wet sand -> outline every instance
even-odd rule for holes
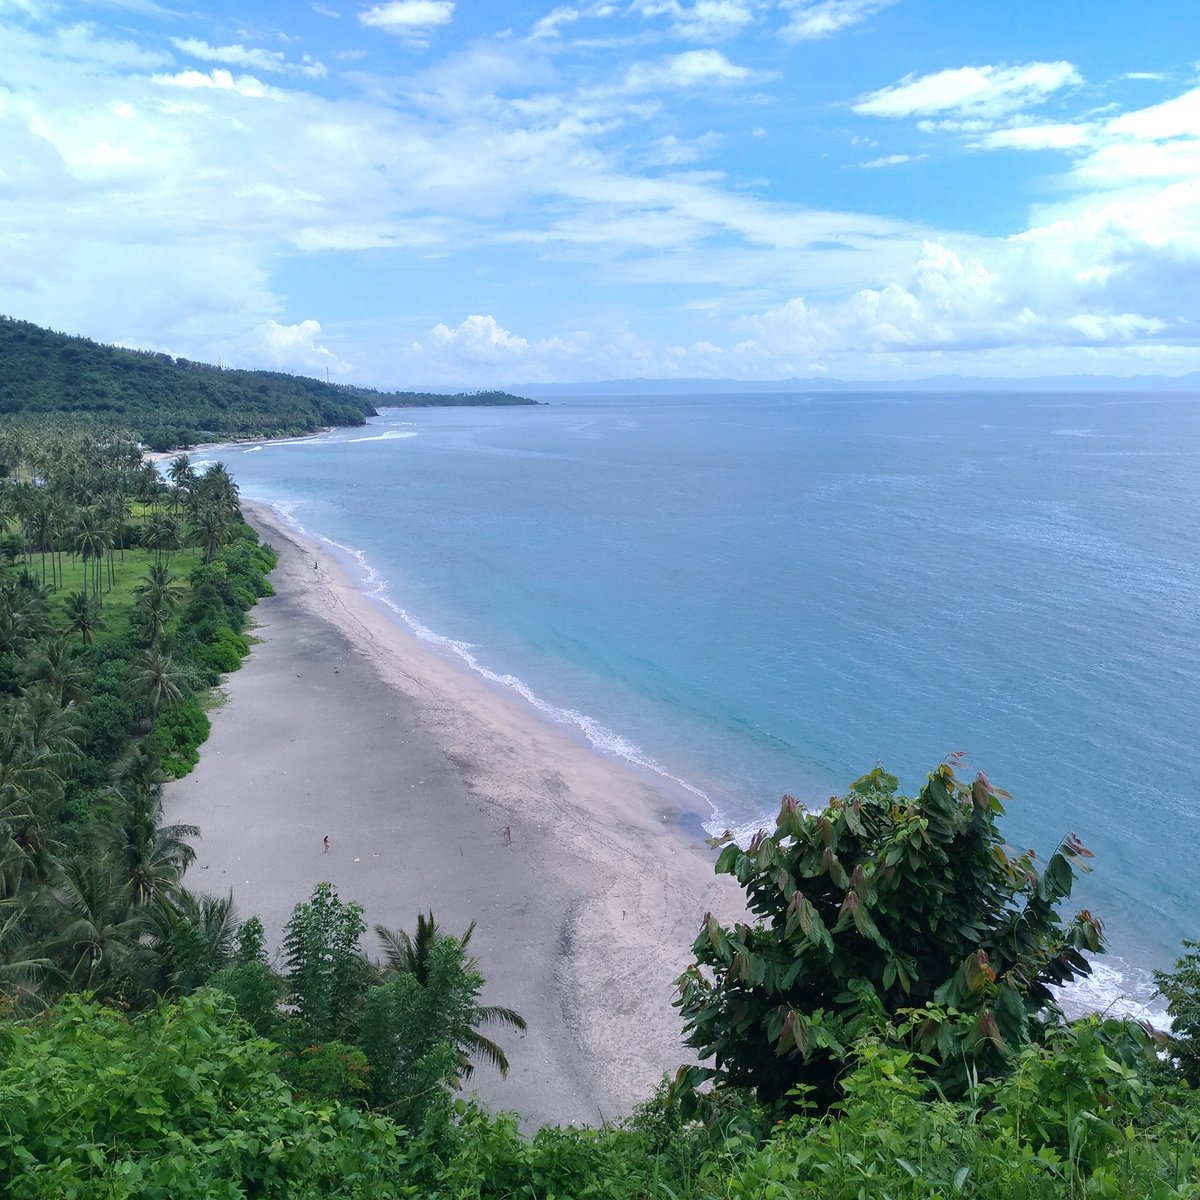
[[[483,1001],[515,1007],[528,1020],[528,1033],[491,1029],[513,1066],[506,1081],[490,1068],[479,1068],[471,1083],[489,1106],[520,1112],[527,1123],[591,1123],[622,1116],[685,1058],[671,982],[689,961],[689,948],[706,910],[736,912],[738,893],[714,877],[691,797],[594,750],[416,637],[357,587],[330,552],[291,531],[271,508],[245,503],[246,517],[281,555],[272,582],[277,592],[253,610],[255,645],[243,668],[226,680],[227,703],[213,714],[213,731],[194,773],[166,787],[167,819],[196,823],[203,833],[187,883],[196,890],[233,893],[242,914],[259,913],[275,947],[293,906],[325,879],[366,908],[368,953],[378,953],[374,924],[412,930],[417,912],[432,909],[440,925],[455,934],[478,921],[471,945],[487,981]]]

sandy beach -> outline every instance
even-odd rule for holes
[[[330,553],[292,531],[266,506],[244,504],[245,516],[280,553],[274,595],[253,610],[255,645],[243,668],[226,680],[227,703],[213,714],[213,728],[196,771],[166,788],[167,818],[201,826],[197,860],[185,881],[196,890],[233,893],[242,915],[259,913],[275,946],[292,908],[323,879],[366,908],[368,952],[377,953],[374,924],[413,929],[417,911],[430,910],[453,933],[479,922],[471,946],[488,981],[483,1000],[515,1007],[528,1021],[528,1032],[495,1031],[513,1066],[507,1079],[481,1067],[471,1083],[488,1105],[519,1112],[528,1124],[600,1121],[622,1116],[685,1058],[671,982],[689,961],[689,948],[706,910],[736,911],[737,894],[715,878],[689,797],[598,753],[411,634],[381,606],[363,594]]]

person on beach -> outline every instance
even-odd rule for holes
[[[329,848],[329,836],[325,835],[323,839],[323,853],[327,853]]]

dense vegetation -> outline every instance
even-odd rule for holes
[[[109,421],[117,418],[153,450],[183,449],[201,442],[238,437],[295,436],[330,426],[360,425],[381,406],[493,405],[535,403],[500,391],[483,391],[450,395],[408,392],[381,392],[276,372],[224,368],[152,352],[126,350],[50,331],[27,322],[0,316],[0,414],[40,414],[68,412]]]
[[[280,964],[269,963],[258,919],[237,920],[231,898],[191,893],[182,882],[198,830],[164,821],[161,783],[190,769],[207,728],[208,689],[248,651],[245,623],[275,557],[239,519],[236,484],[220,466],[198,476],[181,454],[161,477],[126,433],[96,437],[59,423],[10,422],[0,427],[0,1194],[15,1197],[580,1197],[769,1200],[950,1197],[1124,1200],[1200,1197],[1200,954],[1194,943],[1159,983],[1177,1023],[1174,1040],[1099,1015],[1069,1022],[1056,1005],[1053,985],[1084,973],[1104,944],[1097,919],[1059,915],[1088,853],[1071,837],[1044,860],[1009,852],[998,830],[1002,792],[943,763],[914,798],[879,768],[816,814],[785,798],[776,826],[743,848],[727,841],[716,866],[743,885],[752,920],[727,927],[706,916],[679,988],[683,1030],[700,1058],[618,1126],[520,1132],[515,1121],[457,1097],[477,1061],[507,1068],[502,1031],[524,1027],[517,1012],[480,1001],[483,977],[468,944],[422,913],[411,932],[376,927],[368,956],[361,908],[323,883],[292,911]]]

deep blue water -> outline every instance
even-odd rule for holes
[[[816,804],[881,761],[914,789],[946,754],[959,750],[1013,796],[1004,827],[1011,840],[1047,853],[1064,833],[1076,830],[1097,856],[1080,895],[1106,922],[1124,984],[1105,971],[1100,987],[1147,993],[1146,968],[1171,964],[1182,936],[1200,936],[1193,854],[1200,837],[1194,755],[1200,720],[1200,398],[1175,395],[833,395],[583,399],[519,409],[390,410],[364,428],[299,442],[219,450],[246,496],[278,504],[307,530],[356,551],[384,594],[412,620],[577,724],[600,748],[643,760],[704,793],[718,811],[714,822],[739,825],[772,814],[784,791]]]

